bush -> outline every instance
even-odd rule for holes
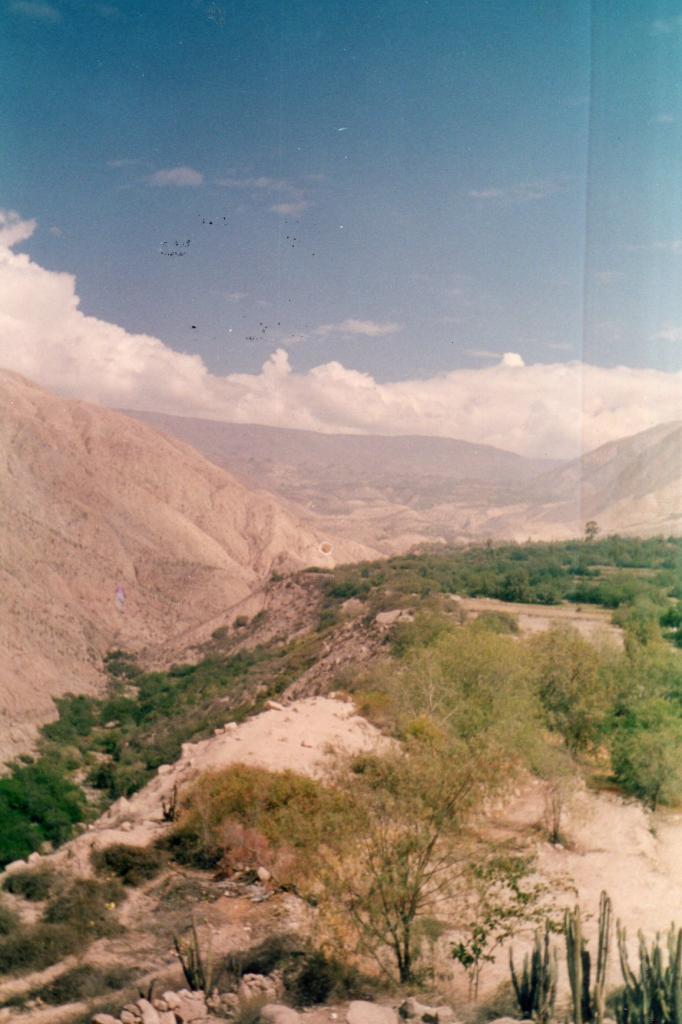
[[[10,935],[0,940],[0,974],[17,973],[43,969],[61,960],[82,948],[84,944],[83,936],[75,929],[68,924],[40,923],[35,925],[18,929]]]
[[[77,1001],[93,999],[109,992],[120,990],[129,984],[134,976],[134,972],[128,968],[118,967],[104,970],[91,964],[80,964],[43,986],[31,990],[28,994],[24,992],[10,1000],[5,1005],[23,1006],[27,1000],[40,999],[43,1003],[54,1006],[60,1006]]]
[[[42,761],[31,764],[13,764],[10,776],[0,779],[0,868],[12,861],[25,858],[46,840],[59,844],[72,836],[75,823],[83,820],[85,805],[83,794],[66,776],[61,766]]]
[[[177,824],[169,836],[168,844],[177,860],[199,867],[215,867],[233,848],[239,861],[250,860],[248,847],[253,846],[260,863],[270,867],[268,860],[291,853],[293,860],[309,858],[319,847],[348,826],[344,819],[347,808],[339,794],[316,781],[290,771],[274,772],[244,765],[234,765],[229,768],[203,774],[192,789]]]
[[[48,924],[61,923],[85,939],[92,939],[116,934],[121,930],[114,912],[116,907],[125,897],[123,888],[118,881],[100,881],[93,879],[79,878],[49,901],[44,914],[44,922]]]
[[[320,951],[314,950],[298,958],[284,970],[283,981],[286,989],[296,1006],[305,1007],[323,1003],[331,999],[340,1000],[366,998],[370,993],[370,981],[356,969],[335,958],[329,958]]]
[[[19,918],[15,911],[4,903],[0,903],[0,936],[4,936],[12,933],[19,927],[20,923]]]
[[[93,850],[91,857],[92,864],[98,873],[107,873],[117,876],[125,885],[137,886],[157,876],[163,865],[164,859],[162,852],[158,849],[153,847],[145,847],[126,844],[116,844],[101,850]]]
[[[58,878],[51,868],[44,867],[36,869],[20,869],[8,874],[3,883],[3,889],[6,891],[30,901],[43,901],[49,897]]]

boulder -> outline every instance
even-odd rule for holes
[[[164,992],[161,997],[167,1005],[168,1009],[173,1009],[178,1008],[181,1004],[181,999],[175,991],[170,990]]]
[[[92,1019],[92,1024],[119,1024],[119,1020],[111,1015],[107,1013],[97,1013]]]
[[[391,1007],[362,1000],[355,1000],[350,1003],[346,1016],[347,1024],[398,1024],[398,1016],[395,1010]]]
[[[402,1018],[409,1021],[420,1021],[426,1024],[451,1024],[455,1017],[454,1011],[449,1006],[443,1006],[433,1007],[420,1003],[415,997],[408,997],[399,1008],[399,1013]]]
[[[141,1016],[142,1024],[160,1024],[158,1012],[148,1000],[142,998],[137,1000],[137,1006]]]
[[[294,1010],[287,1006],[280,1004],[271,1003],[265,1005],[261,1010],[260,1016],[263,1024],[299,1024],[299,1014]]]

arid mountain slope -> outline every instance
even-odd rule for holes
[[[467,541],[489,537],[515,539],[559,539],[581,534],[587,519],[596,519],[603,531],[637,534],[679,533],[682,528],[682,422],[665,424],[603,446],[577,460],[553,466],[490,447],[443,438],[324,435],[311,432],[183,418],[152,413],[129,414],[191,444],[212,461],[248,481],[257,480],[262,487],[324,517],[330,531],[367,543],[387,552],[398,552],[424,540]]]
[[[349,561],[372,553],[355,544],[336,541],[282,507],[268,494],[254,493],[192,449],[122,415],[95,406],[54,397],[15,374],[0,371],[0,759],[28,745],[36,724],[52,716],[52,695],[96,687],[102,655],[111,647],[135,648],[172,639],[221,614],[255,590],[272,570]]]
[[[256,484],[327,519],[329,530],[390,552],[404,550],[415,543],[437,539],[453,541],[469,539],[471,515],[485,519],[490,508],[521,502],[530,483],[554,464],[545,460],[527,459],[507,451],[448,438],[420,436],[337,435],[254,425],[245,425],[143,412],[130,412],[136,418],[192,445],[210,460],[236,474],[245,484]]]
[[[602,531],[647,536],[659,534],[679,535],[682,530],[682,421],[661,425],[605,445],[541,477],[531,489],[525,514],[528,535],[535,537],[561,537],[579,533],[587,520],[596,519]],[[490,523],[492,529],[503,533],[515,524],[516,514],[503,512]]]

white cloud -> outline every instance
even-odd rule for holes
[[[230,291],[225,293],[225,296],[228,301],[235,304],[238,303],[246,297],[248,293],[241,291]]]
[[[675,16],[667,19],[657,19],[653,21],[650,27],[650,33],[655,36],[668,35],[682,31],[682,16]]]
[[[34,219],[28,220],[23,220],[14,212],[0,209],[0,248],[10,248],[26,240],[32,236],[35,231],[37,223]]]
[[[634,244],[627,246],[628,250],[634,252],[660,252],[672,255],[682,255],[682,239],[673,239],[671,240],[661,240],[648,243]]]
[[[52,272],[7,247],[30,236],[36,224],[6,213],[2,215],[0,259],[0,365],[20,373],[58,393],[120,407],[333,432],[438,435],[485,443],[531,455],[566,456],[653,425],[679,418],[682,401],[682,374],[624,367],[602,368],[577,362],[525,365],[512,353],[494,365],[440,373],[428,378],[384,383],[333,360],[301,374],[292,370],[287,353],[279,348],[256,373],[211,374],[199,356],[174,351],[157,338],[128,332],[116,325],[82,313],[73,274]]]
[[[271,211],[283,216],[298,216],[312,205],[309,201],[303,200],[292,201],[294,202],[279,203],[275,204],[270,207]]]
[[[204,178],[202,173],[190,167],[184,166],[179,166],[174,168],[160,170],[151,175],[147,180],[150,185],[161,187],[184,187],[188,186],[193,187],[202,186]]]
[[[660,341],[677,343],[682,342],[682,326],[669,324],[663,326],[660,330],[653,335],[651,339],[653,341]]]
[[[227,177],[216,179],[215,184],[227,188],[242,189],[293,194],[297,196],[301,194],[299,189],[286,179],[277,179],[266,176],[258,176],[260,177],[244,178]]]
[[[61,21],[61,13],[54,7],[48,3],[34,2],[31,0],[15,0],[10,5],[10,10],[15,13],[23,15],[33,20],[54,23]]]
[[[549,196],[565,191],[566,186],[565,182],[546,180],[524,182],[503,186],[498,186],[472,190],[468,192],[469,198],[480,201],[489,201],[521,203],[543,199]]]
[[[676,118],[674,115],[667,113],[658,113],[653,119],[653,123],[660,124],[672,124],[676,122]]]
[[[360,335],[370,337],[379,337],[393,334],[401,330],[401,325],[393,322],[378,322],[370,320],[362,320],[350,318],[339,323],[333,324],[322,324],[315,331],[316,335],[325,336],[332,334],[353,335]]]

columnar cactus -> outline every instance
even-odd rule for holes
[[[564,920],[564,932],[566,945],[567,963],[572,999],[574,1024],[601,1024],[605,1014],[605,992],[606,974],[611,934],[611,901],[606,893],[602,892],[600,900],[598,945],[594,986],[591,988],[591,977],[592,961],[583,935],[580,909],[577,905],[572,911],[566,910]]]
[[[619,1024],[682,1024],[682,929],[677,929],[672,925],[667,938],[668,962],[664,965],[663,948],[658,934],[649,949],[641,932],[639,934],[639,977],[630,967],[626,945],[626,930],[618,923],[618,942],[621,968],[625,986],[616,1006],[616,1016]]]
[[[525,954],[521,975],[517,975],[513,960],[513,954],[510,949],[510,967],[513,986],[520,1011],[525,1019],[531,1018],[539,1024],[548,1024],[552,1017],[556,1000],[558,967],[556,949],[550,950],[549,930],[545,928],[543,934],[539,929],[536,933],[532,955]]]

